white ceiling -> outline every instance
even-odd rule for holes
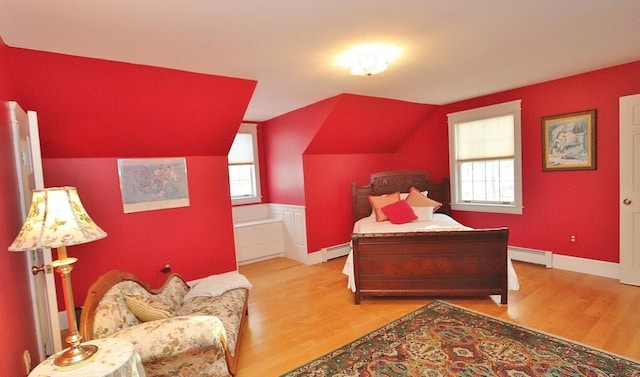
[[[256,80],[258,84],[245,116],[245,120],[264,120],[341,93],[361,94],[431,104],[443,104],[628,62],[640,60],[640,0],[299,0],[85,0],[0,0],[0,36],[9,46]],[[356,77],[335,65],[335,57],[355,43],[377,42],[398,44],[403,50],[403,56],[384,73],[370,77]]]

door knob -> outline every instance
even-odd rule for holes
[[[32,270],[32,273],[34,276],[41,272],[45,271],[45,266],[37,267],[38,266],[33,266],[31,270]]]
[[[33,266],[31,269],[32,275],[36,276],[37,274],[41,272],[46,272],[44,273],[48,274],[52,273],[52,269],[51,265],[44,265],[39,267],[37,266]]]
[[[626,198],[623,200],[623,204],[626,205],[630,205],[632,202],[632,200],[628,198]]]

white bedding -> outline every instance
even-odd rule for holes
[[[431,231],[473,230],[461,224],[446,214],[435,213],[430,221],[413,221],[409,223],[399,225],[390,223],[389,221],[377,222],[375,217],[369,217],[358,220],[354,225],[353,233],[383,233],[406,232]],[[347,288],[355,292],[356,288],[355,282],[352,251],[350,252],[343,268],[343,273],[348,276],[348,281]],[[519,283],[518,278],[509,256],[507,259],[508,281],[508,288],[511,290],[519,290]]]

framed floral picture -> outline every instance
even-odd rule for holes
[[[582,170],[596,170],[596,110],[588,110],[579,112],[543,117],[542,122],[542,139],[543,171]]]
[[[186,158],[149,158],[147,159],[121,159],[117,160],[124,213],[154,210],[189,206],[189,198],[186,163]]]

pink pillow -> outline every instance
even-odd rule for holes
[[[418,218],[414,211],[405,200],[400,200],[382,208],[382,210],[392,224],[401,224],[408,223]]]
[[[368,196],[372,208],[376,215],[376,221],[380,222],[387,220],[387,217],[382,210],[383,207],[398,201],[400,200],[399,192],[395,192],[387,195],[375,196]]]
[[[415,207],[434,207],[432,212],[436,212],[442,205],[442,203],[431,199],[421,193],[417,188],[411,187],[409,194],[406,200],[410,206]]]

